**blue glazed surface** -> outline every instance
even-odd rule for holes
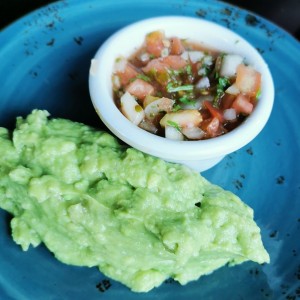
[[[229,27],[248,40],[260,51],[270,67],[274,80],[276,92],[274,109],[267,125],[255,140],[240,150],[228,156],[217,166],[203,173],[206,178],[237,194],[255,210],[255,219],[261,228],[265,245],[271,256],[271,264],[262,266],[250,262],[233,268],[225,267],[183,287],[170,280],[148,294],[134,294],[120,284],[103,276],[96,268],[81,268],[62,264],[43,246],[24,252],[11,240],[9,224],[10,216],[1,210],[0,215],[0,299],[122,299],[199,299],[296,299],[300,297],[300,136],[299,130],[300,94],[299,76],[300,72],[300,44],[284,31],[261,17],[221,2],[206,0],[199,1],[173,0],[169,1],[155,0],[136,1],[132,0],[99,1],[95,0],[74,0],[54,3],[30,14],[0,32],[0,75],[1,81],[0,126],[13,128],[16,116],[28,114],[33,108],[46,109],[55,117],[62,117],[104,128],[93,109],[89,96],[87,83],[90,60],[102,42],[120,27],[144,18],[163,15],[183,15],[210,20]]]

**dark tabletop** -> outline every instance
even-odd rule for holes
[[[249,10],[271,21],[284,29],[293,35],[298,39],[300,39],[300,0],[253,0],[249,1],[243,0],[228,0],[224,1]],[[45,0],[0,0],[0,29],[4,27],[25,14],[35,9],[55,1]]]

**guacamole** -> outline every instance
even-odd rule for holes
[[[183,284],[209,273],[226,264],[233,265],[249,260],[260,263],[269,262],[269,256],[262,244],[260,230],[253,220],[253,211],[232,193],[210,183],[199,174],[184,166],[172,164],[119,144],[117,140],[108,133],[99,131],[82,124],[63,119],[50,119],[47,111],[35,110],[25,118],[17,118],[16,129],[12,132],[0,127],[0,207],[14,216],[11,222],[13,240],[24,249],[44,243],[57,259],[65,263],[80,266],[98,266],[102,273],[120,282],[137,292],[146,292],[159,285],[166,279],[171,277]]]

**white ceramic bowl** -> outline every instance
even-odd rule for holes
[[[258,135],[265,125],[270,115],[274,99],[274,89],[272,77],[266,63],[256,49],[240,36],[228,29],[212,22],[196,18],[176,16],[168,16],[148,19],[129,25],[118,31],[102,44],[92,60],[89,78],[90,95],[94,106],[104,124],[118,137],[129,145],[144,152],[161,158],[167,161],[186,164],[198,171],[204,171],[215,165],[226,155],[237,150],[247,144]],[[120,56],[128,57],[141,46],[147,33],[156,30],[163,30],[167,37],[176,36],[183,38],[188,38],[198,43],[226,52],[235,53],[245,57],[247,62],[262,74],[262,84],[260,100],[251,115],[238,127],[225,135],[206,140],[192,141],[176,141],[157,136],[138,127],[132,123],[119,111],[114,102],[112,88],[112,76],[115,59]]]

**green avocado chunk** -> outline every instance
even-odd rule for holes
[[[183,284],[209,273],[226,264],[233,265],[249,260],[262,264],[269,261],[269,256],[262,243],[259,228],[253,220],[253,210],[232,193],[210,183],[199,174],[184,166],[169,163],[136,150],[120,145],[117,140],[109,134],[78,123],[63,119],[51,119],[47,111],[35,110],[25,118],[18,117],[15,131],[11,134],[6,128],[0,128],[0,207],[14,216],[11,222],[13,240],[26,251],[31,244],[34,248],[43,242],[59,261],[78,266],[98,266],[102,273],[120,282],[137,292],[147,292],[171,277]]]

